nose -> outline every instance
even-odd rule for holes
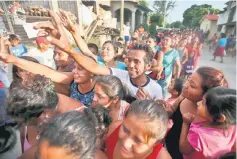
[[[54,59],[57,60],[58,60],[58,56],[57,53],[54,53]]]
[[[134,62],[132,61],[127,61],[128,67],[130,68],[134,68]]]
[[[188,81],[186,81],[183,86],[184,89],[185,87],[185,90],[188,86]]]
[[[125,138],[127,139],[124,139],[123,143],[123,147],[128,151],[131,151],[133,143],[133,141],[129,138]]]

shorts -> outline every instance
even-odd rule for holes
[[[125,42],[129,41],[129,36],[124,36]]]

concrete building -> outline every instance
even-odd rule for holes
[[[148,13],[152,11],[147,7],[142,6],[138,4],[138,1],[128,0],[130,1],[124,1],[124,23],[129,22],[131,27],[131,31],[133,32],[139,25],[145,23],[147,24],[148,22]],[[112,16],[113,18],[117,18],[117,28],[121,27],[120,26],[120,17],[121,1],[110,1]]]
[[[228,36],[230,36],[232,34],[236,34],[236,1],[230,1],[226,2],[226,4],[227,5],[224,9],[224,12],[221,14],[220,15],[217,23],[218,27],[218,32],[224,33]]]
[[[217,25],[218,15],[212,14],[206,14],[208,15],[204,15],[202,19],[200,21],[200,29],[203,29],[204,32],[207,32],[209,29],[209,34],[207,38],[210,39],[211,39],[214,34],[217,33],[218,26]]]

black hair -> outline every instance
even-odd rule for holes
[[[153,51],[151,47],[149,45],[145,44],[135,44],[132,49],[133,50],[143,50],[145,53],[146,54],[144,60],[146,64],[150,64],[152,62],[153,56]]]
[[[182,93],[183,83],[184,85],[184,80],[180,78],[178,78],[174,80],[174,90],[178,92],[178,96]]]
[[[16,131],[14,127],[10,125],[1,125],[0,128],[0,154],[2,154],[12,149],[15,145],[17,140]]]
[[[154,101],[150,100],[137,100],[133,102],[132,103],[125,114],[125,118],[126,118],[130,115],[134,115],[139,119],[143,119],[148,123],[144,123],[144,125],[148,125],[149,122],[152,125],[147,126],[147,134],[150,134],[150,138],[152,137],[157,139],[158,142],[160,142],[164,137],[167,131],[168,121],[168,116],[165,110],[162,105]]]
[[[14,34],[10,34],[9,37],[8,41],[9,39],[9,41],[16,40],[20,40],[19,36],[18,36]]]
[[[97,54],[99,50],[97,45],[93,43],[89,43],[88,46],[90,48],[94,48],[96,51]]]
[[[35,75],[23,81],[17,80],[12,82],[15,82],[9,91],[9,94],[6,100],[7,106],[7,110],[8,114],[14,117],[23,118],[25,122],[26,122],[32,119],[37,118],[43,113],[45,109],[55,109],[58,103],[58,97],[56,93],[54,84],[51,80],[40,75]]]
[[[221,159],[236,159],[236,152],[230,152],[226,154],[223,156],[219,158]]]
[[[219,125],[224,123],[220,123],[217,121],[220,119],[220,115],[222,114],[225,115],[226,119],[225,124],[227,127],[231,125],[235,125],[236,123],[236,90],[222,87],[216,87],[207,91],[206,95],[205,96],[206,100],[206,104],[208,112],[212,117],[213,119],[213,124]]]
[[[18,72],[17,68],[19,68],[15,65],[13,65],[12,72],[13,80],[16,80],[21,79],[17,73]],[[23,59],[33,62],[38,63],[40,62],[36,59],[32,57],[28,56],[23,56],[19,58]]]
[[[113,46],[115,54],[116,53],[118,52],[118,48],[113,41],[107,40],[109,41],[105,41],[103,45],[104,47],[104,45],[109,43],[110,44]]]
[[[221,38],[226,38],[226,34],[225,33],[221,33]]]
[[[123,39],[124,38],[120,37],[119,36],[118,41],[123,41]]]
[[[96,134],[97,138],[101,138],[105,135],[107,134],[109,125],[111,124],[112,120],[112,119],[109,115],[109,111],[105,108],[102,106],[94,106],[96,107],[88,108],[84,109],[85,114],[87,114],[90,118],[94,124],[96,129]]]
[[[46,129],[43,133],[40,138],[39,144],[42,144],[43,141],[47,141],[50,146],[61,147],[65,148],[65,150],[67,150],[69,154],[79,158],[82,159],[93,159],[95,154],[96,148],[96,132],[95,127],[93,123],[87,115],[83,113],[75,111],[71,111],[57,116],[49,123]]]

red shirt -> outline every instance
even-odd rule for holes
[[[0,79],[0,88],[4,88],[4,85]]]
[[[106,142],[106,150],[105,152],[109,159],[113,159],[113,155],[115,147],[118,141],[119,130],[121,126],[121,125],[119,126],[107,137]],[[156,159],[160,151],[163,147],[162,144],[159,143],[153,147],[153,152],[145,159]]]

